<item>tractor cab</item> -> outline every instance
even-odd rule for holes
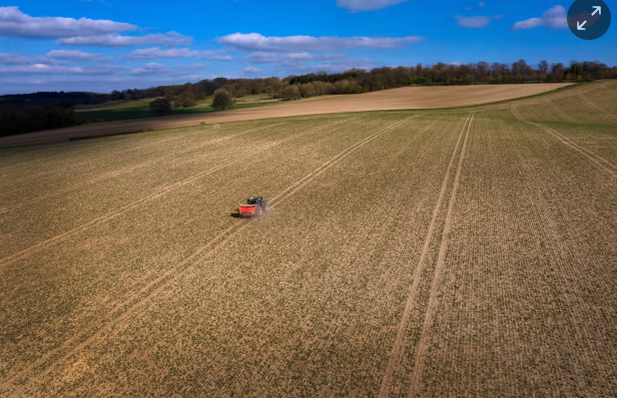
[[[252,196],[251,197],[247,197],[246,200],[248,205],[261,205],[263,198],[262,197]]]

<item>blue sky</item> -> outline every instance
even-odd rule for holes
[[[613,27],[599,40],[583,41],[568,31],[565,16],[571,1],[490,1],[356,0],[204,0],[198,1],[120,0],[12,0],[8,5],[0,6],[0,94],[52,90],[109,92],[114,89],[141,88],[163,84],[191,82],[219,76],[242,77],[285,76],[319,71],[336,72],[354,67],[368,69],[375,67],[456,62],[465,63],[481,61],[511,63],[522,58],[534,66],[541,60],[567,63],[572,60],[597,60],[612,65],[617,65],[617,33]]]

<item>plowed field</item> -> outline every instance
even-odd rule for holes
[[[0,397],[144,397],[281,397],[614,396],[617,383],[617,82],[597,82],[527,99],[460,109],[336,114],[237,122],[0,150]],[[229,215],[242,198],[253,193],[270,199],[271,211],[260,219],[242,220]]]

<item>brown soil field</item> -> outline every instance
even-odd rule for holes
[[[333,114],[232,122],[0,150],[0,397],[448,397],[452,396],[511,397],[614,397],[617,383],[617,81],[601,81],[530,98],[461,109]],[[266,216],[248,221],[230,216],[243,197],[262,194],[272,205]]]
[[[489,103],[536,95],[570,85],[562,84],[487,85],[436,87],[406,87],[356,95],[331,96],[303,101],[257,108],[233,110],[221,112],[104,123],[99,123],[8,137],[0,137],[0,147],[49,143],[66,141],[71,139],[129,133],[189,126],[204,122],[208,124],[320,114],[385,110],[425,109],[457,107]]]

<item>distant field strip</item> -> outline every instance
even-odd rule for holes
[[[0,141],[0,146],[25,145],[35,143],[60,142],[76,137],[100,136],[152,129],[166,129],[194,125],[204,122],[209,124],[308,115],[349,112],[443,108],[476,105],[498,101],[505,101],[517,98],[549,92],[556,89],[569,86],[569,83],[546,84],[479,85],[440,87],[404,87],[361,94],[316,98],[309,101],[294,101],[288,104],[253,108],[235,109],[226,111],[160,118],[139,119],[122,122],[101,123],[33,133],[29,137],[21,136],[3,137]]]

